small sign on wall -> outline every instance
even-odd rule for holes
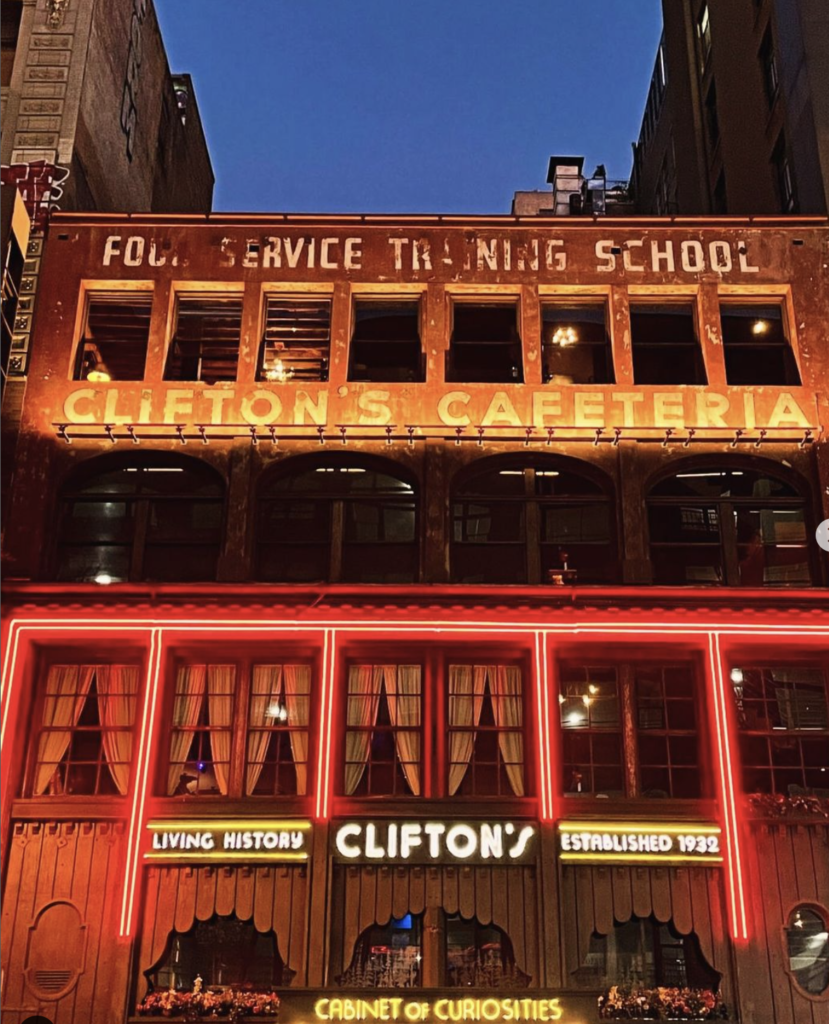
[[[146,861],[187,862],[191,863],[217,861],[224,863],[285,862],[305,862],[309,856],[312,824],[307,820],[254,820],[188,821],[152,821],[146,826],[151,839],[144,855]]]
[[[561,862],[590,863],[629,863],[633,864],[666,863],[682,864],[693,863],[718,864],[722,862],[721,831],[720,826],[707,824],[602,822],[561,822],[558,827],[558,851]]]

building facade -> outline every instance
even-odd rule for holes
[[[739,0],[663,2],[664,35],[659,48],[638,142],[634,146],[633,188],[639,213],[719,214],[826,213],[829,208],[829,105],[826,83],[829,58],[829,11],[820,0],[755,0],[751,3]]]
[[[827,558],[812,539],[828,511],[825,218],[704,219],[222,216],[203,218],[58,214],[47,229],[39,312],[6,536],[3,696],[3,1011],[11,1024],[37,1013],[68,1024],[97,1024],[253,1004],[267,1016],[278,994],[282,1024],[352,1020],[592,1022],[626,997],[617,990],[696,989],[647,999],[723,1001],[743,1024],[829,1022],[829,615]]]

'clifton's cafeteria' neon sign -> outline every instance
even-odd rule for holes
[[[433,822],[350,822],[338,825],[333,833],[333,850],[339,858],[349,861],[396,863],[523,863],[535,857],[536,829],[533,825],[509,822],[488,823],[472,822]]]

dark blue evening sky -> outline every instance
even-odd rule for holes
[[[547,160],[552,153],[584,154],[588,172],[603,161],[612,177],[628,176],[661,29],[660,0],[312,0],[155,0],[172,70],[191,72],[216,174],[215,209],[240,211],[508,213],[514,190],[545,187]]]

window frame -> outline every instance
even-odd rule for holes
[[[633,375],[633,386],[638,387],[672,388],[679,387],[709,387],[709,375],[702,338],[701,321],[698,295],[696,291],[679,294],[673,291],[669,293],[649,294],[634,292],[629,294],[630,335],[631,339],[630,356]],[[680,307],[690,312],[694,341],[693,346],[695,366],[701,379],[693,381],[669,382],[639,381],[636,369],[636,350],[656,351],[660,356],[661,364],[672,347],[662,342],[637,342],[634,335],[633,317],[639,307],[643,310],[657,307]],[[684,349],[692,349],[692,342],[682,342],[680,347]],[[678,347],[673,344],[674,351]]]
[[[158,713],[160,724],[157,728],[157,749],[162,753],[152,771],[150,783],[153,802],[179,812],[184,809],[207,808],[214,804],[228,814],[237,806],[240,812],[250,813],[252,807],[264,800],[276,800],[286,813],[308,813],[316,788],[316,766],[319,738],[316,723],[318,719],[321,671],[321,654],[316,645],[287,640],[260,646],[253,644],[246,646],[244,654],[224,643],[178,646],[168,652],[162,667],[163,691]],[[248,760],[249,711],[254,665],[308,664],[311,669],[308,712],[307,790],[305,794],[245,794],[245,776]],[[234,702],[230,732],[230,756],[227,794],[205,793],[167,794],[172,739],[174,730],[173,719],[177,677],[180,667],[196,665],[234,665],[236,670]]]
[[[735,295],[721,294],[719,298],[720,329],[726,373],[726,381],[729,386],[740,387],[758,386],[763,387],[777,386],[782,388],[803,387],[803,377],[795,344],[792,319],[786,296],[757,294],[745,295]],[[728,347],[722,318],[724,309],[752,306],[776,307],[780,312],[781,329],[784,339],[783,344],[763,344],[762,340],[745,347],[768,348],[784,350],[783,358],[796,380],[782,381],[776,385],[750,384],[732,384],[728,379],[729,373],[727,355]],[[731,344],[732,349],[744,346]]]
[[[70,373],[70,379],[77,381],[89,380],[82,372],[85,347],[88,340],[90,308],[94,302],[101,300],[115,304],[120,298],[126,303],[133,298],[143,299],[148,307],[146,337],[144,348],[143,366],[140,376],[123,378],[119,377],[110,378],[113,383],[122,383],[137,382],[146,380],[155,311],[155,295],[153,282],[113,282],[108,285],[97,281],[94,287],[83,287],[79,299],[74,350]]]
[[[426,318],[426,295],[425,291],[411,292],[394,292],[375,294],[370,292],[356,291],[351,295],[350,325],[348,351],[347,382],[363,384],[390,383],[402,385],[426,382],[426,353],[424,345],[424,330]],[[415,306],[416,331],[419,350],[419,367],[410,381],[386,375],[360,377],[355,372],[355,345],[366,344],[379,344],[380,342],[356,338],[359,320],[358,314],[360,305],[377,307],[384,306],[394,307]],[[414,339],[403,341],[393,339],[384,344],[410,344]]]
[[[294,383],[300,385],[311,383],[325,383],[329,381],[331,369],[331,343],[333,303],[333,295],[331,290],[317,290],[310,288],[295,291],[283,285],[278,289],[270,289],[263,292],[261,306],[261,320],[256,365],[256,381],[282,385]],[[320,375],[298,376],[288,368],[284,379],[270,380],[265,369],[269,310],[270,304],[282,302],[303,306],[326,304],[328,315],[327,355],[320,360]]]
[[[789,933],[791,929],[789,923],[798,911],[805,910],[810,912],[822,919],[825,930],[829,931],[829,908],[816,900],[800,899],[790,904],[784,917],[780,932],[783,961],[783,968],[790,982],[799,995],[813,1003],[829,1003],[829,985],[819,993],[812,993],[801,986],[791,965],[791,952],[789,946]]]
[[[568,384],[564,383],[560,386],[577,386],[581,384],[603,386],[616,386],[616,371],[612,337],[613,321],[609,305],[609,297],[603,294],[565,295],[558,296],[541,294],[539,298],[540,302],[541,354],[543,384],[558,384],[548,376],[545,364],[545,353],[553,344],[552,339],[548,344],[545,340],[545,322],[545,310],[557,307],[561,309],[575,310],[581,307],[588,309],[596,309],[601,305],[603,313],[604,343],[587,342],[585,347],[604,350],[609,379],[603,381],[585,382],[572,381]]]
[[[167,343],[165,347],[162,382],[199,384],[209,387],[216,383],[240,383],[243,360],[243,346],[242,342],[245,326],[245,302],[244,285],[224,281],[219,289],[212,283],[204,283],[188,282],[187,286],[174,289],[170,300],[169,331]],[[201,365],[204,358],[199,341],[199,367],[196,375],[192,377],[172,374],[172,364],[179,344],[179,317],[182,302],[199,301],[209,305],[234,302],[238,304],[239,327],[236,342],[236,358],[233,376],[215,378],[208,381],[204,379]],[[185,357],[179,352],[177,357],[182,363],[186,362]]]
[[[464,291],[449,293],[448,335],[445,356],[445,383],[477,384],[502,384],[511,385],[524,383],[525,377],[522,325],[523,306],[520,294],[507,292],[502,294],[477,293]],[[514,310],[514,337],[501,341],[482,342],[492,347],[514,347],[517,351],[517,375],[508,379],[486,379],[470,380],[467,375],[456,369],[456,357],[457,347],[455,343],[456,311],[459,307],[469,307],[482,308],[487,306]],[[481,345],[482,341],[472,342],[461,342],[461,346]]]

